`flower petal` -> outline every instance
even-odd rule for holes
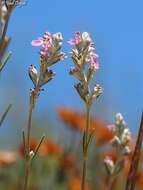
[[[74,39],[72,39],[67,42],[71,45],[76,45],[76,40]]]
[[[41,46],[43,44],[43,40],[41,39],[36,39],[38,40],[33,40],[31,43],[32,46]]]

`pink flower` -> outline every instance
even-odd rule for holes
[[[34,39],[31,43],[32,46],[41,46],[43,43],[43,39],[38,38],[40,39],[35,40]]]
[[[96,54],[92,54],[90,57],[90,62],[91,66],[94,70],[98,70],[99,68],[98,55]]]
[[[72,45],[78,45],[81,41],[81,37],[80,32],[75,32],[75,38],[68,41],[69,44]]]
[[[49,51],[49,50],[52,46],[52,36],[49,32],[45,32],[42,38],[37,39],[32,41],[31,44],[33,46],[42,46],[42,50],[41,48],[40,53],[42,55],[47,55]]]
[[[41,48],[40,53],[40,55],[46,56],[47,55],[49,51],[48,48]]]

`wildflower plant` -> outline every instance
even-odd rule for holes
[[[61,50],[61,49],[63,38],[61,33],[52,34],[48,32],[45,32],[43,36],[43,37],[40,38],[32,41],[32,46],[40,46],[40,68],[38,73],[38,71],[34,65],[30,65],[30,66],[28,70],[29,76],[34,85],[30,93],[29,113],[27,131],[26,136],[24,132],[23,134],[23,138],[25,150],[25,177],[24,190],[27,190],[28,186],[28,182],[30,169],[30,166],[38,151],[43,140],[44,140],[44,136],[43,135],[41,139],[35,150],[30,150],[30,146],[31,128],[31,123],[33,110],[35,106],[37,99],[43,89],[44,86],[54,78],[55,74],[50,68],[51,66],[64,59],[65,55]]]
[[[84,130],[83,139],[83,169],[81,186],[81,190],[85,190],[86,171],[87,165],[88,149],[93,136],[93,134],[90,130],[90,114],[91,108],[94,102],[102,93],[102,88],[99,84],[95,85],[92,89],[91,84],[94,75],[99,68],[98,56],[96,53],[93,42],[90,36],[87,32],[83,32],[82,35],[80,32],[76,32],[75,35],[74,39],[69,40],[68,42],[69,44],[74,46],[74,47],[71,52],[71,57],[73,61],[74,65],[71,69],[69,73],[75,77],[79,82],[74,86],[81,99],[82,99],[85,105],[86,109],[86,126]]]
[[[115,117],[115,123],[112,127],[111,125],[111,130],[112,130],[114,135],[112,141],[111,139],[111,144],[114,149],[115,147],[115,149],[117,156],[117,160],[115,161],[114,162],[110,156],[106,156],[104,160],[104,165],[105,163],[106,170],[109,176],[109,189],[111,188],[113,183],[115,179],[120,173],[123,170],[126,156],[127,156],[131,154],[131,150],[129,144],[130,146],[131,138],[131,134],[130,130],[127,126],[122,115],[123,114],[117,113]]]

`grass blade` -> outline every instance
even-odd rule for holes
[[[9,105],[3,114],[0,120],[0,128],[7,115],[12,106],[12,104],[9,104]]]
[[[11,52],[9,52],[4,60],[5,61],[1,61],[3,62],[0,64],[0,73],[2,71],[10,57],[11,57]]]

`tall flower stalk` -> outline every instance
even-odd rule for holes
[[[80,32],[76,32],[75,35],[74,39],[69,40],[68,42],[69,44],[74,46],[74,47],[71,52],[71,57],[74,63],[74,67],[72,67],[69,73],[75,77],[79,82],[79,83],[74,86],[81,99],[82,99],[85,105],[86,115],[86,124],[83,135],[83,169],[82,173],[81,190],[85,190],[86,173],[87,167],[88,152],[89,146],[93,137],[93,132],[90,128],[90,114],[92,106],[95,100],[102,94],[102,90],[101,86],[97,84],[94,86],[91,85],[94,75],[99,68],[98,56],[95,51],[94,45],[92,40],[87,32],[83,32],[82,35]]]
[[[31,150],[30,148],[31,128],[33,109],[34,110],[37,99],[43,89],[43,86],[53,79],[55,75],[55,73],[51,70],[50,69],[51,66],[64,59],[65,55],[64,53],[60,51],[61,49],[62,42],[63,38],[61,33],[52,34],[48,32],[45,32],[43,36],[43,37],[40,38],[32,41],[32,45],[35,46],[41,46],[40,53],[40,67],[39,73],[34,65],[30,65],[29,70],[28,69],[29,76],[32,81],[34,86],[31,90],[30,95],[29,112],[27,129],[26,136],[24,131],[23,133],[23,141],[25,149],[25,173],[24,190],[28,190],[28,184],[31,164],[37,153],[43,140],[44,140],[44,134],[42,137],[40,141],[35,150]]]

